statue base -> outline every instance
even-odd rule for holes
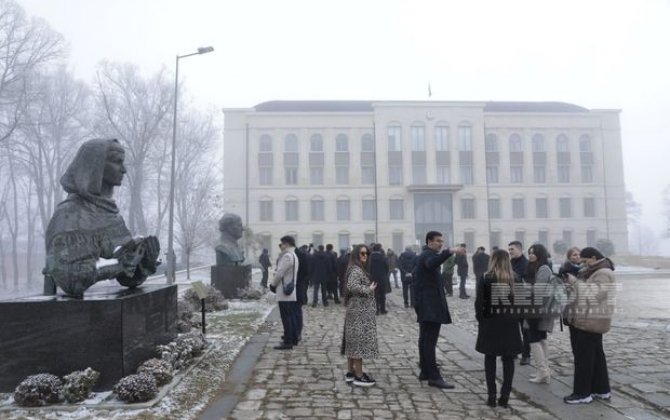
[[[33,296],[0,302],[0,392],[12,392],[19,383],[28,376],[39,373],[49,373],[60,376],[90,367],[102,374],[94,390],[108,390],[123,377],[134,373],[139,365],[149,358],[156,357],[155,346],[170,342],[176,337],[177,299],[177,285],[143,285],[132,290],[118,285],[110,286],[95,285],[86,291],[82,300],[63,296]]]
[[[211,266],[211,285],[221,292],[226,299],[235,299],[239,298],[238,289],[243,289],[249,287],[251,283],[251,265],[232,266]]]

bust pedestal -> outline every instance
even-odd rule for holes
[[[223,265],[211,266],[211,285],[221,292],[226,299],[234,299],[239,298],[238,289],[243,289],[249,286],[251,282],[251,265],[247,264],[248,265]]]
[[[95,390],[109,390],[120,378],[133,373],[142,362],[155,356],[155,346],[172,341],[176,337],[177,285],[145,285],[132,289],[117,285],[111,286],[95,285],[86,291],[82,299],[76,299],[63,296],[33,296],[0,302],[0,392],[11,392],[27,376],[39,373],[50,373],[60,376],[90,367],[102,374]]]

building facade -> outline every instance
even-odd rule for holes
[[[595,244],[598,239],[609,238],[620,253],[628,251],[622,152],[618,110],[589,110],[572,104],[548,102],[337,101],[270,101],[245,109],[224,109],[224,191],[226,211],[238,213],[266,247],[274,252],[280,236],[294,234],[298,243],[331,244],[341,249],[356,243],[379,242],[398,251],[407,245],[422,244],[427,230],[441,230],[449,243],[466,243],[471,251],[476,245],[505,247],[512,240],[543,243],[551,249],[556,240],[580,247]]]

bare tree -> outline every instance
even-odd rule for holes
[[[180,141],[177,150],[177,168],[175,200],[175,216],[178,227],[175,239],[180,248],[186,266],[187,276],[190,280],[191,256],[197,249],[210,242],[212,236],[216,234],[215,223],[216,187],[218,183],[218,179],[211,154],[217,134],[211,115],[202,117],[191,111],[187,118],[187,122],[181,130]]]
[[[9,0],[0,0],[0,142],[9,138],[19,126],[29,100],[26,86],[31,73],[37,70],[41,66],[63,55],[63,39],[61,35],[55,32],[43,21],[36,19],[28,20],[23,9],[16,2]]]
[[[96,129],[102,136],[112,136],[117,138],[125,145],[129,194],[128,218],[130,231],[140,233],[146,233],[148,229],[143,196],[148,169],[146,163],[153,144],[166,137],[169,129],[169,118],[172,107],[173,89],[165,70],[161,70],[146,80],[139,75],[139,70],[131,64],[105,63],[100,65],[97,75],[97,89],[99,109],[98,123]]]

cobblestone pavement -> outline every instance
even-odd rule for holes
[[[537,385],[527,382],[533,367],[517,367],[510,409],[487,407],[482,355],[474,351],[476,328],[471,299],[448,298],[454,324],[442,329],[437,355],[444,378],[456,384],[456,389],[444,391],[429,387],[418,380],[417,355],[418,328],[413,310],[403,308],[400,291],[395,288],[388,298],[389,314],[377,317],[380,358],[366,363],[364,367],[377,381],[376,387],[360,388],[344,383],[345,360],[339,353],[343,325],[344,309],[339,305],[305,307],[305,327],[302,344],[289,351],[276,351],[271,348],[280,341],[281,324],[275,315],[275,325],[248,382],[241,393],[232,413],[220,413],[218,418],[247,419],[278,419],[282,418],[343,419],[484,419],[621,418],[646,419],[669,418],[668,412],[661,409],[668,406],[668,383],[670,378],[668,335],[664,328],[636,328],[623,322],[604,337],[613,387],[613,397],[610,403],[595,401],[591,405],[567,406],[561,398],[571,392],[573,366],[567,331],[556,330],[550,337],[551,359],[556,376],[550,385]],[[204,418],[217,418],[207,411]]]

